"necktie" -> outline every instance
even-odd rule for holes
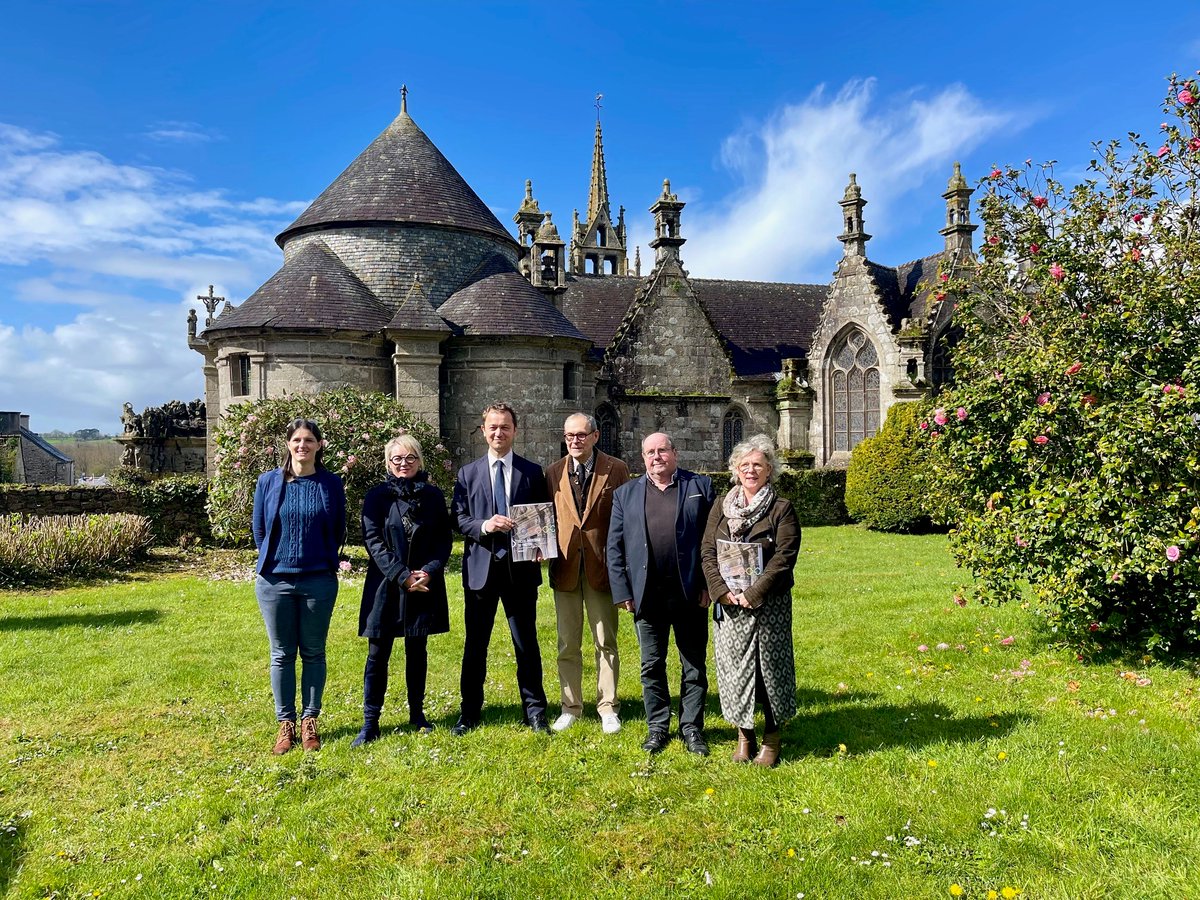
[[[502,460],[495,463],[495,475],[493,492],[494,494],[494,503],[496,514],[507,516],[508,508],[505,486],[504,471],[504,464]]]

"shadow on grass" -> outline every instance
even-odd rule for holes
[[[146,609],[106,613],[73,613],[20,616],[0,616],[0,633],[22,631],[50,631],[62,628],[78,627],[91,628],[116,628],[139,624],[150,624],[158,621],[162,614],[156,609]]]
[[[516,725],[523,726],[527,725],[523,707],[518,704],[493,704],[485,703],[478,730],[485,731],[490,728]],[[386,704],[380,723],[383,734],[387,735],[396,731],[403,732],[414,731],[408,723],[408,713],[403,701],[393,704]],[[322,740],[336,740],[357,735],[361,725],[361,720],[355,720],[355,724],[338,726],[321,730]],[[448,732],[458,721],[458,711],[448,715],[432,718],[431,721],[437,731]],[[553,721],[554,717],[548,713],[548,721]]]
[[[999,737],[1032,720],[1032,716],[1022,713],[963,716],[944,704],[933,702],[890,703],[880,701],[881,695],[868,692],[831,693],[802,688],[797,691],[798,714],[783,726],[783,739],[790,755],[830,756],[839,753],[839,745],[845,744],[849,752],[859,754],[897,747],[912,749],[939,742],[969,743],[983,739]],[[718,740],[735,741],[736,730],[720,717],[719,700],[711,695],[708,706],[711,736]]]
[[[17,818],[0,818],[0,895],[5,895],[24,855],[24,846],[26,842],[24,823]]]

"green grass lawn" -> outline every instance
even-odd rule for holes
[[[958,577],[942,537],[884,537],[848,527],[806,531],[794,596],[800,713],[784,730],[784,764],[770,772],[729,762],[735,731],[720,719],[711,665],[710,759],[689,756],[678,741],[652,760],[638,748],[645,735],[633,628],[621,620],[623,733],[605,737],[593,712],[567,733],[542,738],[521,727],[510,638],[500,618],[493,636],[484,727],[462,739],[453,738],[461,641],[461,589],[452,593],[452,634],[430,639],[429,713],[442,727],[430,737],[407,732],[401,664],[396,666],[383,740],[359,752],[348,746],[358,727],[365,642],[355,637],[360,581],[345,582],[333,622],[321,753],[270,756],[275,729],[264,632],[249,582],[211,581],[200,573],[143,575],[70,590],[0,594],[0,895],[15,897],[575,897],[946,898],[957,885],[969,899],[1019,888],[1021,898],[1200,897],[1200,755],[1195,678],[1189,672],[1146,664],[1085,664],[1051,645],[1028,610],[955,607],[951,592]],[[553,605],[544,587],[538,619],[552,717],[558,713]]]

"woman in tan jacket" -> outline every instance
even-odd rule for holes
[[[732,759],[772,767],[779,761],[782,723],[796,713],[791,591],[802,531],[792,505],[774,491],[775,449],[766,435],[756,435],[735,446],[728,462],[735,485],[712,509],[702,544],[702,564],[709,592],[714,602],[714,644],[722,715],[738,728],[738,741]],[[756,700],[763,710],[765,722],[761,749],[756,750],[754,723]]]

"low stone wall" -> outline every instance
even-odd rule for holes
[[[129,513],[147,516],[159,544],[175,544],[183,535],[193,535],[206,541],[210,535],[207,515],[202,498],[190,497],[173,504],[152,504],[145,502],[134,491],[110,487],[32,485],[0,485],[0,514],[18,514],[44,516],[59,515],[80,515],[110,513]]]

